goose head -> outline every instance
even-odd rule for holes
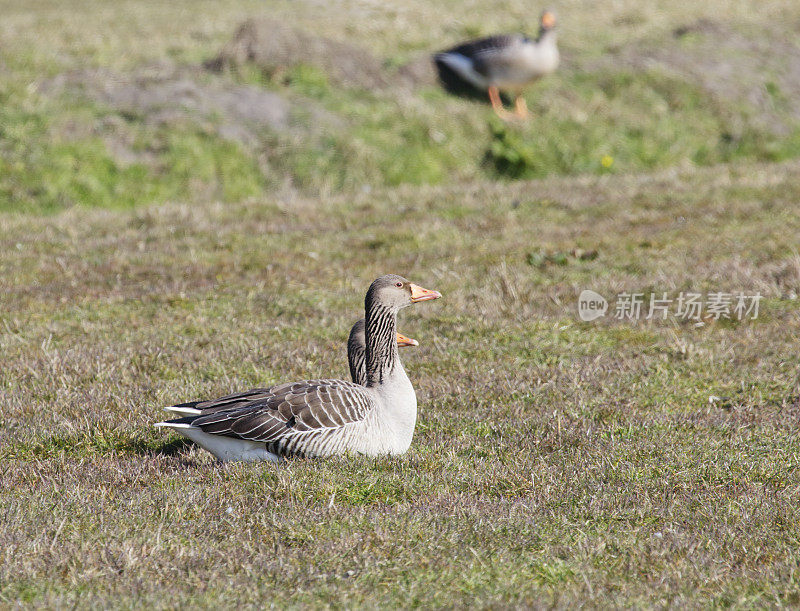
[[[398,382],[406,386],[413,397],[413,389],[402,368],[399,358],[396,337],[396,318],[399,311],[415,303],[440,298],[441,294],[414,284],[400,276],[392,274],[380,277],[371,284],[366,294],[365,303],[366,360],[367,386],[374,387],[389,383],[393,384]]]
[[[555,29],[556,25],[556,19],[555,15],[550,11],[546,10],[542,12],[540,19],[540,28],[541,32],[546,32]]]
[[[398,332],[396,332],[398,346],[404,347],[409,346],[413,346],[415,347],[420,345],[417,340],[408,337]]]
[[[418,302],[440,298],[441,294],[437,291],[426,289],[411,282],[399,275],[389,274],[376,279],[370,286],[365,299],[365,307],[369,310],[372,305],[379,305],[395,313],[404,308]]]

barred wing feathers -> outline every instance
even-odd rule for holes
[[[226,409],[222,409],[193,418],[190,424],[209,434],[228,436],[246,440],[266,443],[268,451],[278,454],[320,455],[329,453],[346,425],[363,421],[374,405],[373,399],[365,387],[341,380],[312,380],[286,384],[272,388],[260,398]]]
[[[458,54],[468,58],[473,62],[473,69],[484,76],[491,76],[491,70],[499,64],[514,62],[514,56],[507,57],[507,52],[526,38],[519,34],[501,34],[467,42],[457,46],[445,52]]]
[[[221,411],[233,409],[250,405],[258,401],[263,401],[290,388],[294,383],[286,383],[275,386],[255,388],[208,400],[190,401],[163,408],[166,410],[187,415],[206,415]],[[317,380],[315,382],[334,382],[337,380]]]

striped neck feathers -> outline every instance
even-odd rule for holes
[[[366,382],[365,363],[365,347],[361,344],[351,338],[348,344],[348,361],[352,382],[363,386]]]
[[[376,386],[385,382],[391,375],[400,363],[396,337],[396,310],[381,304],[372,302],[367,304],[366,313],[366,386]]]

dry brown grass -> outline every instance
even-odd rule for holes
[[[0,443],[0,601],[45,606],[251,606],[299,604],[350,606],[800,605],[798,383],[798,255],[800,163],[661,172],[652,175],[547,180],[504,185],[476,182],[455,187],[401,188],[319,201],[299,199],[224,205],[169,205],[126,212],[72,210],[50,218],[0,217],[0,275],[2,282],[0,401],[3,406]],[[400,328],[422,343],[402,356],[420,397],[420,421],[411,451],[403,458],[296,461],[286,465],[215,465],[207,455],[151,428],[165,403],[293,378],[345,374],[344,338],[373,276],[394,271],[444,292],[444,299],[403,312]],[[609,296],[622,290],[760,291],[766,297],[758,321],[716,324],[578,322],[574,303],[584,287]],[[529,266],[529,252],[565,253],[575,248],[598,251],[597,258]]]
[[[0,607],[351,607],[800,606],[800,380],[798,365],[800,270],[800,162],[696,167],[720,159],[781,159],[796,154],[796,36],[800,14],[795,0],[687,2],[619,1],[602,6],[567,0],[557,6],[565,65],[531,94],[534,122],[494,132],[485,103],[448,96],[435,87],[367,89],[462,38],[531,27],[541,7],[522,0],[450,2],[144,1],[0,2],[0,205],[0,298]],[[399,327],[422,343],[402,354],[420,401],[420,419],[410,453],[394,459],[345,458],[274,465],[217,465],[205,452],[153,428],[164,404],[292,379],[346,374],[344,339],[372,278],[393,271],[443,292],[444,299],[403,311]],[[765,297],[758,321],[579,322],[576,298],[587,287],[609,297],[621,292],[759,292]],[[203,69],[247,19],[267,17],[331,46],[303,57],[291,74],[212,74]],[[613,174],[497,184],[484,156],[491,143],[530,152],[539,172],[599,172],[601,155],[613,155]],[[368,51],[367,81],[328,74],[327,49],[353,58],[355,48]],[[659,172],[625,173],[625,168],[672,166]],[[375,188],[390,181],[442,184]],[[81,205],[141,207],[134,210],[83,209]],[[54,216],[23,216],[23,207]]]

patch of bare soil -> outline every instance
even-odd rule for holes
[[[119,74],[103,69],[89,69],[64,73],[42,84],[39,91],[50,94],[69,93],[83,95],[123,113],[135,115],[147,123],[168,123],[185,118],[218,119],[220,123],[219,131],[224,137],[253,145],[253,127],[263,127],[278,130],[287,129],[289,122],[289,103],[281,96],[254,86],[225,83],[205,83],[193,77],[190,71],[158,67],[131,74]]]
[[[332,83],[342,87],[374,90],[403,86],[408,88],[435,83],[435,75],[430,57],[426,55],[408,63],[396,70],[385,67],[382,61],[363,48],[344,42],[313,35],[274,20],[262,19],[247,19],[240,25],[230,41],[225,45],[217,56],[205,64],[207,68],[214,71],[229,69],[234,70],[245,63],[252,63],[271,76],[299,65],[308,65],[318,68],[326,74]]]
[[[427,53],[405,64],[398,69],[397,74],[398,81],[410,88],[436,85],[439,81],[436,67],[430,54]]]
[[[722,108],[734,108],[744,105],[754,111],[751,120],[756,126],[782,135],[796,127],[800,119],[800,51],[800,39],[776,25],[770,28],[742,30],[723,22],[701,19],[675,29],[667,39],[641,41],[616,52],[614,61],[639,69],[657,67],[681,76],[701,87]]]
[[[270,75],[301,64],[317,67],[326,73],[331,81],[341,86],[367,89],[384,88],[387,84],[386,74],[381,62],[367,51],[350,44],[312,35],[270,19],[248,19],[240,25],[230,42],[225,45],[217,57],[207,63],[206,67],[213,70],[234,69],[248,62],[253,63]]]

